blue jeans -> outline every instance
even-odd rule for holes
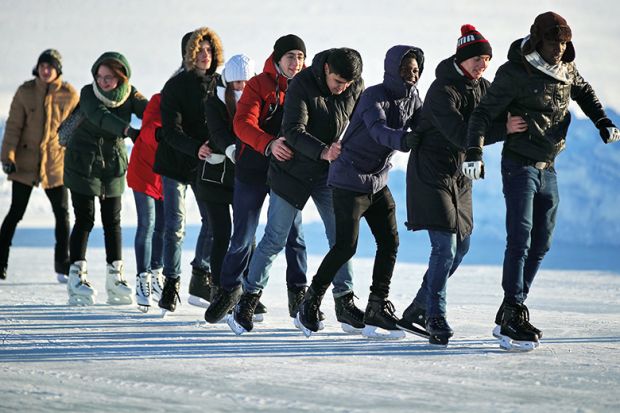
[[[173,278],[179,277],[181,273],[181,260],[183,244],[183,240],[185,235],[185,218],[186,214],[185,205],[185,198],[188,185],[164,176],[162,177],[164,197],[164,213],[165,221],[164,242],[163,273],[166,277]],[[197,241],[195,252],[195,256],[191,264],[194,267],[202,268],[206,271],[210,270],[209,264],[212,241],[212,235],[208,223],[207,213],[205,203],[197,200],[202,222],[201,229]]]
[[[255,235],[259,222],[260,213],[269,189],[267,185],[246,183],[236,179],[234,184],[233,203],[233,233],[230,241],[230,245],[223,262],[220,278],[221,287],[230,291],[242,284],[242,277],[247,274],[248,265],[254,249]],[[287,287],[306,285],[307,258],[306,253],[306,247],[303,237],[301,213],[294,221],[290,229],[286,243],[285,252],[287,262],[286,277]]]
[[[162,268],[164,225],[164,206],[162,200],[157,200],[147,194],[133,190],[137,215],[137,225],[134,243],[136,262],[136,266],[138,274],[152,270]]]
[[[502,285],[506,302],[511,303],[523,303],[526,299],[534,279],[544,257],[550,248],[552,236],[555,225],[559,199],[556,173],[554,167],[544,170],[537,169],[533,166],[524,166],[510,159],[502,158],[502,171],[503,189],[506,205],[506,220],[507,242],[504,258]]]
[[[301,219],[301,212],[271,190],[268,211],[268,219],[264,235],[255,250],[249,265],[248,275],[244,282],[244,291],[252,293],[256,293],[264,289],[267,284],[269,276],[269,270],[278,253],[284,248],[291,226],[297,219]],[[336,232],[335,218],[332,200],[332,190],[325,185],[314,187],[311,196],[324,224],[326,234],[330,248],[335,244]],[[339,269],[333,281],[333,291],[334,297],[340,297],[353,291],[352,272],[350,259]]]
[[[454,273],[469,250],[470,242],[470,236],[467,236],[460,240],[457,234],[444,231],[428,230],[432,248],[429,262],[429,266],[423,278],[422,284],[414,300],[415,305],[426,310],[426,317],[446,316],[446,302],[447,280]]]

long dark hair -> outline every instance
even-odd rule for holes
[[[236,103],[233,85],[232,81],[231,83],[227,83],[224,96],[225,98],[225,103],[231,122],[236,112]]]

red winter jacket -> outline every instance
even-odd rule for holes
[[[153,172],[153,165],[158,143],[155,137],[156,129],[162,126],[161,114],[160,109],[161,95],[158,93],[153,95],[144,111],[141,130],[131,152],[130,160],[127,172],[127,178],[128,186],[135,191],[144,193],[158,200],[163,199],[162,183],[161,176]]]
[[[281,124],[285,94],[288,87],[288,79],[283,75],[277,72],[272,53],[266,60],[262,73],[255,76],[248,81],[239,100],[233,122],[233,129],[239,139],[237,143],[235,172],[236,178],[244,182],[253,183],[266,183],[268,164],[268,159],[265,155],[266,147],[278,137]]]

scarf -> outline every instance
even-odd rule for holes
[[[570,79],[568,71],[568,65],[563,62],[553,65],[550,64],[544,60],[537,50],[536,50],[524,56],[527,62],[536,69],[564,83],[570,83]],[[520,47],[522,48],[530,36],[528,35],[523,40]]]
[[[92,85],[95,96],[108,108],[116,108],[120,106],[125,103],[129,96],[131,91],[131,87],[128,82],[122,82],[114,89],[106,92],[99,88],[95,80]]]

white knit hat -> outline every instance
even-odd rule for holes
[[[233,55],[226,63],[223,73],[224,80],[228,83],[235,81],[246,81],[255,75],[255,63],[253,59],[243,54]]]

